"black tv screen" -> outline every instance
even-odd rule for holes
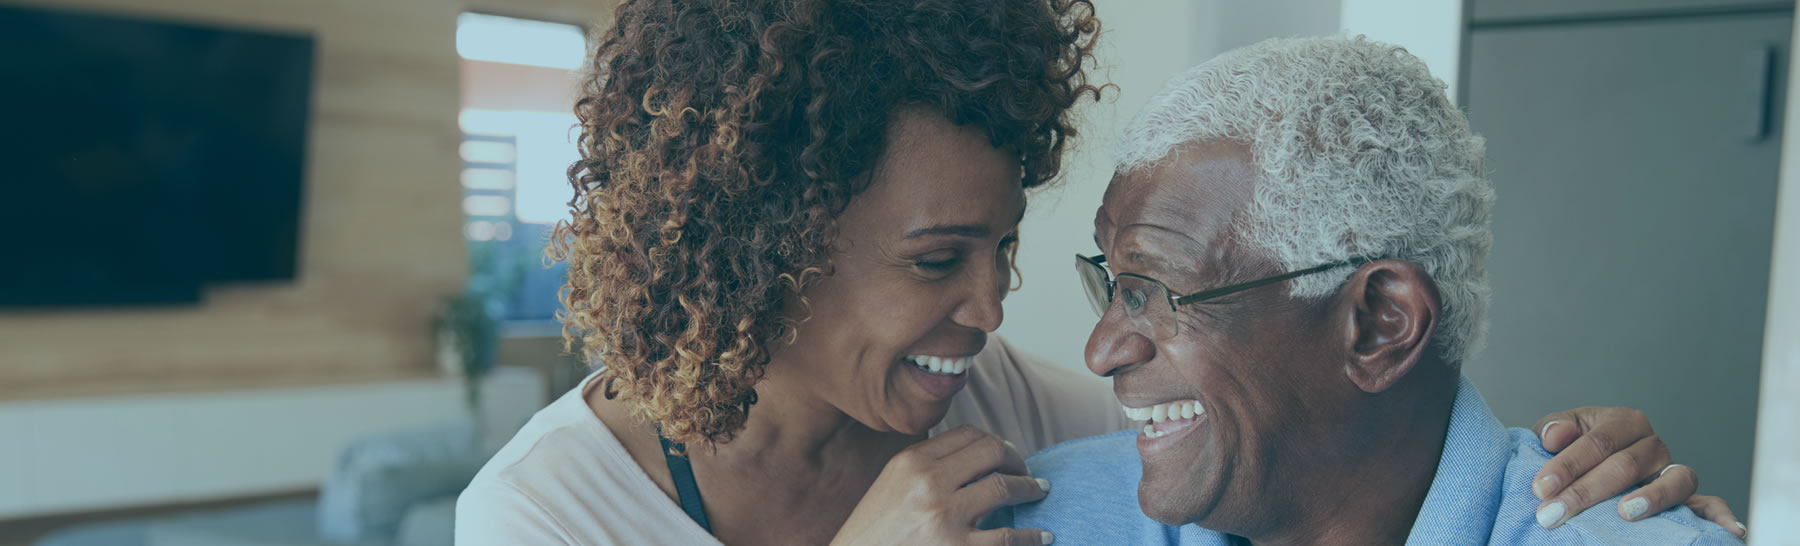
[[[0,231],[7,243],[0,250],[0,307],[93,306],[197,302],[208,284],[293,279],[297,268],[314,43],[310,37],[248,29],[232,29],[153,20],[0,6]]]

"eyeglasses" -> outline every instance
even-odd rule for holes
[[[1175,295],[1162,282],[1141,275],[1124,273],[1113,279],[1105,266],[1106,259],[1104,255],[1089,257],[1077,254],[1075,265],[1080,275],[1089,301],[1097,315],[1103,316],[1116,298],[1121,301],[1128,317],[1143,331],[1153,333],[1158,341],[1173,338],[1177,331],[1176,311],[1180,306],[1203,302],[1227,295],[1303,276],[1327,271],[1346,266],[1359,266],[1371,260],[1358,259],[1336,262],[1265,278],[1185,295]],[[1166,300],[1166,306],[1155,301]]]

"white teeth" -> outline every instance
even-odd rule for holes
[[[1143,434],[1147,437],[1152,439],[1165,436],[1169,433],[1165,431],[1158,431],[1153,428],[1153,425],[1148,424],[1144,426]]]
[[[1150,407],[1142,408],[1124,407],[1124,413],[1130,419],[1138,421],[1146,421],[1153,424],[1172,420],[1185,419],[1190,419],[1204,414],[1204,407],[1196,400],[1184,400],[1159,404]]]
[[[921,355],[909,355],[902,358],[914,365],[931,373],[941,375],[954,375],[964,373],[972,364],[972,357],[956,358],[949,358]]]

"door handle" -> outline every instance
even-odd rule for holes
[[[1776,47],[1763,46],[1752,52],[1748,57],[1748,67],[1752,75],[1753,87],[1748,95],[1751,99],[1747,105],[1747,120],[1745,132],[1746,141],[1758,142],[1766,138],[1770,131],[1771,119],[1775,96],[1775,76],[1778,69]]]

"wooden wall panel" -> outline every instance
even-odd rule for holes
[[[200,306],[147,309],[0,313],[0,400],[108,393],[231,388],[354,381],[434,373],[428,321],[440,298],[459,289],[465,275],[458,151],[459,61],[453,44],[457,14],[476,11],[604,26],[617,0],[2,0],[0,4],[49,8],[311,34],[316,39],[312,119],[309,132],[300,270],[294,282],[221,287],[208,293]]]

